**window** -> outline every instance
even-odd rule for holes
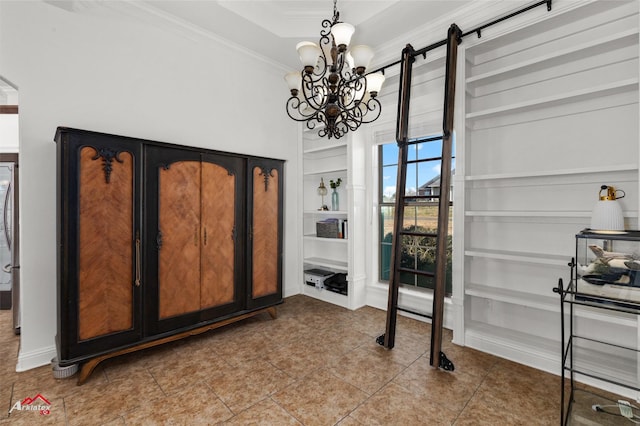
[[[390,264],[398,165],[398,147],[395,142],[379,146],[379,206],[380,228],[379,237],[380,281],[388,281],[391,273]],[[411,142],[419,142],[409,146],[408,160],[425,160],[418,163],[407,164],[406,169],[407,176],[405,192],[406,196],[415,195],[439,195],[441,191],[440,184],[440,176],[442,140],[420,142],[421,137]],[[421,232],[433,232],[437,231],[438,207],[438,197],[430,198],[406,199],[403,229]],[[435,271],[436,238],[404,236],[401,261],[401,266],[428,271]],[[452,188],[447,188],[450,192],[450,203],[447,255],[446,295],[451,295],[451,280],[453,197]],[[434,278],[402,273],[399,284],[418,288],[434,289]],[[452,159],[452,175],[455,170],[455,159]]]

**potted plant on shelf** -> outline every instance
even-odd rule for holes
[[[330,180],[330,187],[331,187],[333,191],[331,195],[332,195],[332,210],[334,211],[338,211],[339,209],[339,198],[338,194],[336,190],[340,185],[343,179],[339,178],[336,180]]]

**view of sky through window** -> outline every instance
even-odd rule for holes
[[[396,143],[390,143],[382,145],[382,164],[383,168],[382,173],[381,190],[384,201],[389,202],[395,200],[396,187],[397,181],[398,147]],[[434,160],[421,163],[407,165],[406,194],[408,195],[417,194],[420,187],[439,177],[441,164],[440,160]],[[437,158],[441,156],[442,150],[442,145],[441,141],[432,141],[409,146],[408,156],[408,160]],[[455,170],[455,159],[452,159],[452,170]],[[455,143],[452,151],[455,152]]]

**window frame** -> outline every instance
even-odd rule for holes
[[[377,210],[379,227],[378,232],[377,250],[378,262],[377,275],[379,282],[388,284],[391,272],[390,267],[390,261],[386,263],[388,277],[385,277],[385,266],[383,250],[385,246],[391,247],[391,243],[383,241],[388,233],[384,231],[385,221],[382,216],[385,209],[395,209],[395,193],[391,200],[385,200],[384,172],[387,167],[395,166],[397,175],[398,159],[390,161],[389,157],[385,159],[383,150],[385,146],[395,142],[377,144],[377,178],[378,182],[377,189]],[[411,147],[415,147],[416,151],[410,158],[414,158],[426,161],[441,161],[441,157],[428,157],[421,158],[417,152],[421,143],[436,142],[440,144],[444,142],[442,133],[428,136],[413,138]],[[451,179],[450,188],[450,198],[449,202],[450,214],[449,226],[451,231],[448,235],[450,248],[449,263],[451,265],[453,254],[452,244],[453,236],[453,179]],[[414,275],[413,283],[400,282],[400,286],[404,288],[413,289],[429,293],[433,293],[433,285],[419,285],[420,276]],[[439,198],[428,201],[410,200],[406,202],[405,208],[430,207],[439,207]],[[447,289],[446,296],[450,297],[453,293],[451,268],[447,269]],[[418,226],[416,216],[414,216],[413,225],[408,226]],[[419,180],[419,173],[416,173],[416,186]],[[420,185],[416,187],[416,194],[419,194]],[[455,165],[455,156],[452,156],[452,161]],[[405,214],[404,226],[407,223]],[[439,139],[433,140],[438,135]],[[413,262],[418,262],[416,257]],[[397,177],[396,179],[396,190],[397,188]]]

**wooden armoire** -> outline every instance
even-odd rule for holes
[[[62,127],[56,131],[57,155],[58,330],[57,339],[58,361],[61,366],[82,363],[79,383],[83,382],[99,362],[107,358],[195,334],[266,311],[275,317],[275,305],[282,302],[283,161],[279,160],[208,150]]]

